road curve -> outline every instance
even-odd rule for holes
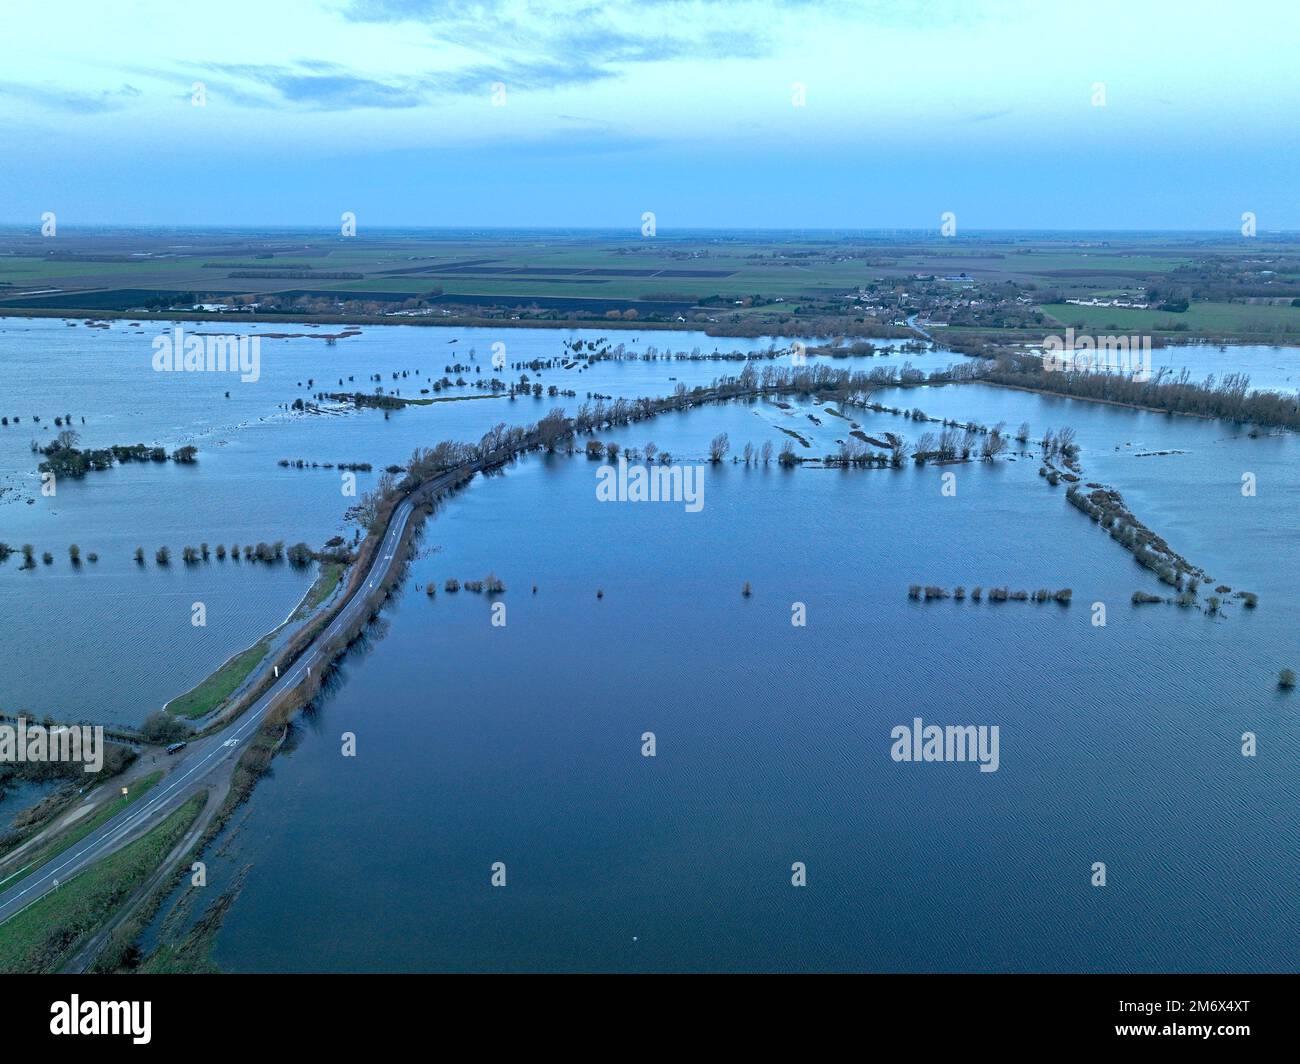
[[[254,734],[278,699],[295,688],[315,668],[327,666],[320,649],[323,643],[357,620],[370,594],[398,561],[398,545],[415,510],[414,493],[403,499],[394,509],[385,537],[376,551],[367,576],[333,620],[255,704],[223,728],[193,742],[174,759],[171,770],[145,799],[104,823],[92,833],[0,893],[0,924],[6,921],[97,860],[147,831],[191,796],[207,788],[216,772],[232,773],[239,756],[241,741]],[[433,479],[427,487],[435,490],[453,478],[450,472]],[[274,667],[268,662],[262,674]]]

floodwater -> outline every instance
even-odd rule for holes
[[[876,401],[957,420],[1076,429],[1085,479],[1116,486],[1139,517],[1224,585],[1260,595],[1258,610],[1131,606],[1134,590],[1163,591],[1154,577],[1038,476],[1035,457],[900,470],[703,466],[703,505],[598,501],[599,461],[534,454],[452,496],[427,524],[405,583],[208,856],[211,877],[194,915],[247,865],[247,880],[215,943],[222,968],[252,971],[1135,971],[1294,970],[1297,963],[1300,727],[1295,696],[1276,689],[1277,670],[1300,662],[1297,436],[982,386],[960,385],[878,392]],[[280,469],[278,458],[374,462],[402,462],[412,449],[604,395],[660,394],[737,370],[736,362],[624,361],[541,375],[578,398],[461,401],[399,411],[307,416],[275,407],[355,375],[354,388],[418,387],[472,343],[485,363],[495,335],[423,328],[372,329],[326,349],[318,339],[265,341],[258,385],[146,374],[149,330],[0,322],[0,357],[22,425],[0,431],[1,540],[55,550],[55,565],[21,573],[17,555],[0,569],[6,666],[0,705],[135,722],[290,613],[311,578],[280,566],[135,567],[133,547],[280,539],[316,543],[345,529],[338,471]],[[808,456],[832,453],[848,422],[807,401],[711,406],[600,434],[629,448],[653,441],[680,463],[703,465],[709,439],[725,430],[733,448],[805,435]],[[195,442],[199,464],[120,467],[39,497],[28,413],[72,413],[86,444]],[[894,761],[892,730],[923,723],[999,728],[999,765]],[[909,600],[912,584],[1072,588],[1071,605]],[[508,331],[509,361],[556,356],[565,333]],[[932,425],[849,409],[865,433],[915,436]],[[638,345],[730,350],[747,342],[658,335]],[[492,572],[507,586],[496,599],[443,586]],[[945,365],[954,355],[890,356],[836,363]],[[68,565],[66,542],[101,553],[98,569]],[[208,600],[208,629],[190,628],[190,603]],[[1248,371],[1253,353],[1229,348],[1221,365]],[[1241,756],[1244,732],[1257,737],[1257,756]]]

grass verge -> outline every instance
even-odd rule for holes
[[[75,951],[79,944],[108,918],[156,870],[195,820],[207,799],[206,793],[194,796],[149,833],[93,865],[0,926],[0,972],[33,973],[57,971]]]
[[[25,857],[23,867],[39,866],[71,847],[107,821],[141,799],[162,777],[163,773],[159,771],[144,777],[131,786],[126,796],[119,795],[107,804],[97,813],[77,823],[73,829]],[[10,877],[0,878],[0,886],[4,885]]]

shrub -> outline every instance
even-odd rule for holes
[[[191,734],[190,729],[180,720],[162,711],[155,711],[149,715],[141,725],[140,734],[145,742],[156,744],[169,743],[185,739]]]
[[[300,542],[289,547],[286,553],[290,565],[299,568],[307,566],[315,559],[315,555],[311,548],[304,542]],[[277,543],[277,548],[282,548],[281,544]]]

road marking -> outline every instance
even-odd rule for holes
[[[102,834],[74,853],[63,863],[41,875],[39,879],[11,896],[7,902],[0,899],[0,912],[41,886],[52,883],[33,902],[58,886],[59,880],[51,876],[71,867],[73,875],[102,852],[106,851],[140,825],[157,806],[174,797],[188,779],[211,762],[223,760],[242,736],[263,721],[277,698],[295,687],[302,673],[299,669],[273,685],[261,699],[251,707],[239,721],[227,726],[235,729],[235,737],[214,748],[180,776],[169,781],[137,809],[124,811],[122,823],[112,820],[103,825]],[[355,597],[340,612],[319,638],[327,638],[343,623],[360,608],[360,603]],[[397,508],[406,510],[401,523],[390,532],[389,538],[397,538],[413,508],[408,498]],[[7,916],[0,916],[0,924],[6,921],[32,903],[27,901]],[[89,860],[80,861],[87,854],[92,855]]]

